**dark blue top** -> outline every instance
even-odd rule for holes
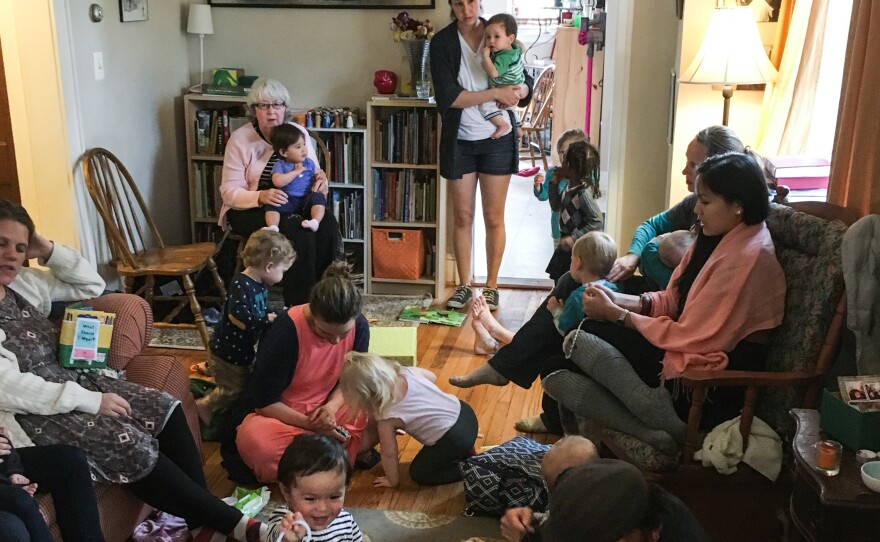
[[[229,363],[236,365],[249,365],[254,361],[256,345],[269,325],[267,303],[267,288],[265,284],[256,281],[242,272],[234,276],[228,289],[228,295],[223,308],[223,315],[215,328],[210,344],[211,353]]]

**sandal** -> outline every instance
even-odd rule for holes
[[[515,423],[514,427],[517,431],[527,433],[540,434],[549,433],[549,431],[543,422],[540,415],[530,417],[521,419]]]
[[[190,372],[198,375],[211,377],[215,375],[212,370],[207,366],[207,362],[199,362],[201,363],[192,364],[190,367]]]

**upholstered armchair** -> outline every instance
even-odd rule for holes
[[[140,297],[128,294],[109,294],[83,303],[97,310],[116,313],[108,364],[115,369],[125,371],[127,380],[168,392],[179,399],[196,442],[200,449],[199,424],[194,401],[189,389],[188,374],[175,357],[164,355],[146,355],[140,354],[150,341],[153,329],[153,316],[149,305]],[[107,542],[123,542],[128,540],[134,529],[152,510],[123,486],[106,484],[96,484],[95,489],[97,497],[102,527]],[[54,507],[50,495],[39,496],[40,508],[56,539],[61,540],[56,523]]]

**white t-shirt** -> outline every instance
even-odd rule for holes
[[[488,88],[488,77],[482,66],[481,60],[482,40],[476,52],[473,51],[459,31],[458,35],[462,51],[462,60],[457,80],[460,86],[467,91],[482,91]],[[484,119],[478,105],[463,108],[458,134],[460,140],[475,141],[489,138],[495,132],[495,126]]]

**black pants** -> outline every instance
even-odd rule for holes
[[[334,216],[328,212],[321,221],[318,230],[314,232],[301,226],[301,219],[282,218],[278,228],[291,242],[296,252],[296,259],[292,266],[284,275],[282,281],[284,302],[287,307],[307,303],[311,289],[337,255],[338,224]],[[265,212],[261,207],[247,210],[230,210],[227,215],[228,222],[235,233],[248,237],[255,231],[265,226]]]
[[[665,350],[658,348],[645,339],[638,331],[626,328],[610,322],[587,320],[581,329],[606,341],[623,354],[643,382],[652,387],[660,387],[660,378]],[[709,391],[703,410],[700,425],[701,429],[710,429],[723,422],[739,415],[743,402],[744,388],[736,387],[719,387]],[[731,370],[747,370],[754,371],[763,370],[767,347],[759,344],[742,341],[728,353],[729,360],[727,368]],[[558,404],[545,393],[541,404],[544,410],[541,416],[548,429],[560,428]],[[541,378],[561,368],[584,374],[574,363],[561,356],[545,363],[541,370]],[[679,416],[683,421],[688,419],[691,398],[684,393],[674,394],[674,406]],[[674,380],[665,383],[671,391],[675,384]],[[556,424],[553,428],[547,423]]]
[[[551,314],[546,308],[546,298],[532,316],[514,335],[511,343],[502,347],[488,362],[491,367],[517,385],[528,390],[542,372],[544,362],[553,356],[562,354],[562,337],[556,328]]]
[[[33,538],[28,531],[27,527],[23,521],[14,513],[0,510],[0,542],[31,542],[35,540],[41,540],[38,538]]]
[[[410,467],[410,477],[417,483],[421,485],[440,485],[456,482],[462,479],[459,462],[472,455],[473,450],[478,431],[478,422],[475,413],[467,403],[461,400],[461,411],[455,424],[433,445],[423,447],[414,458]]]
[[[160,452],[156,465],[146,477],[128,485],[132,492],[147,504],[165,512],[184,519],[190,529],[207,526],[225,534],[231,533],[242,517],[242,513],[211,494],[207,487],[198,451],[182,410],[179,405],[173,411],[162,431],[158,436]],[[72,538],[69,540],[92,540],[87,538]]]
[[[85,454],[74,446],[57,444],[17,448],[26,477],[38,485],[38,492],[52,494],[58,525],[64,540],[86,540],[103,541],[94,489]],[[6,486],[0,488],[0,509],[17,516],[31,537],[23,539],[34,542],[52,541],[53,539],[39,510],[36,501],[18,487]],[[0,541],[19,540],[13,535],[18,531],[12,526],[16,523],[7,516],[0,523],[2,527],[10,526],[10,531],[0,527]]]

